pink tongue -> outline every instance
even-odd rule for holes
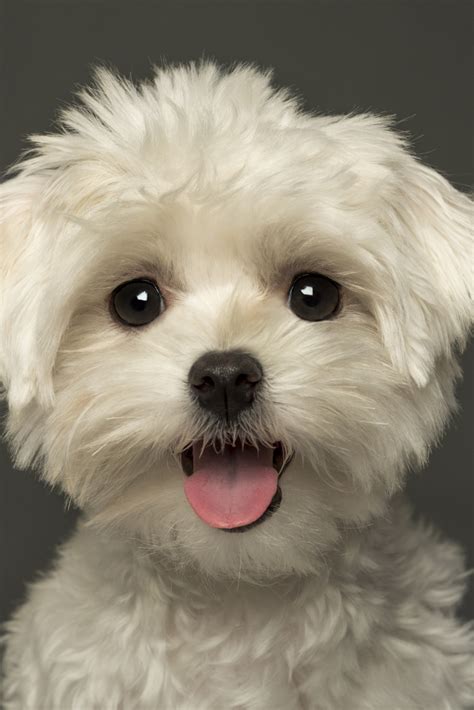
[[[220,528],[233,528],[247,525],[259,519],[269,506],[277,490],[278,480],[277,471],[272,467],[273,449],[261,448],[258,452],[254,447],[226,446],[224,452],[217,454],[211,446],[206,447],[199,458],[200,445],[193,445],[194,473],[186,479],[184,486],[185,493],[190,504],[198,516],[211,527]]]

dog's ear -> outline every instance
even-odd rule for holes
[[[380,278],[374,289],[373,309],[387,350],[396,369],[420,387],[427,385],[439,358],[452,358],[453,349],[464,347],[472,319],[471,301],[474,209],[470,198],[457,190],[436,171],[422,164],[411,154],[406,136],[393,129],[394,118],[369,114],[326,118],[325,130],[345,156],[353,156],[350,170],[356,178],[354,182],[357,196],[363,196],[363,204],[377,220],[376,229],[381,228],[389,240],[374,240],[367,248],[380,266]]]
[[[421,164],[403,148],[392,166],[392,178],[382,192],[383,196],[379,219],[391,233],[397,257],[394,278],[397,288],[391,303],[381,301],[378,305],[382,333],[395,365],[421,387],[427,385],[438,358],[451,357],[453,349],[464,347],[472,319],[471,299],[473,243],[472,236],[474,210],[471,200],[453,187],[439,174],[432,169]]]
[[[47,225],[39,207],[44,201],[43,191],[44,181],[40,175],[20,175],[0,184],[0,382],[7,394],[11,412],[19,411],[34,399],[43,405],[48,405],[52,398],[51,377],[56,344],[51,336],[52,329],[44,327],[48,317],[44,294],[51,276],[48,272],[49,251],[44,248]]]

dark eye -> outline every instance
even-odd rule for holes
[[[161,314],[164,309],[164,302],[158,287],[154,282],[143,279],[137,279],[122,284],[113,291],[111,298],[111,309],[113,314],[117,317],[119,321],[129,326],[143,326],[153,321]]]
[[[295,278],[290,289],[288,303],[290,308],[299,318],[310,321],[320,321],[328,318],[335,313],[338,307],[340,298],[340,291],[339,287],[335,282],[328,278],[319,274],[302,274]]]

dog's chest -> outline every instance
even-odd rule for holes
[[[315,681],[322,690],[333,674],[329,660],[346,632],[344,623],[338,628],[336,609],[330,609],[326,601],[318,602],[311,588],[302,593],[295,588],[253,589],[246,585],[237,587],[190,594],[180,593],[163,601],[160,607],[151,608],[151,600],[142,601],[142,614],[136,629],[127,633],[131,643],[127,648],[126,657],[117,658],[116,663],[124,668],[125,682],[123,693],[131,702],[150,702],[150,707],[196,710],[226,707],[288,710],[319,706],[307,703],[303,696],[313,694]],[[321,621],[324,614],[332,618],[329,625]],[[340,671],[341,659],[332,665]]]

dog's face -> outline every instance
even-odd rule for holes
[[[67,113],[65,134],[39,139],[38,152],[1,191],[0,370],[10,401],[9,433],[20,464],[37,460],[47,481],[60,485],[87,513],[91,525],[117,526],[180,563],[194,564],[211,574],[257,578],[314,570],[345,529],[369,523],[401,485],[406,469],[423,461],[453,406],[453,382],[458,372],[452,349],[463,342],[470,320],[468,291],[470,202],[433,171],[418,164],[381,119],[375,117],[313,118],[298,113],[292,100],[270,89],[267,78],[245,67],[223,76],[211,65],[158,73],[155,83],[137,90],[104,73],[95,94],[83,96],[87,109]]]

